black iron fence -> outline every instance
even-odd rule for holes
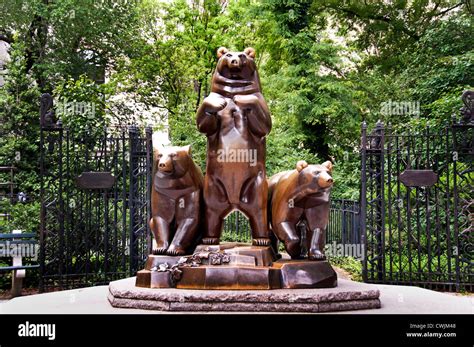
[[[224,220],[223,230],[222,237],[221,236],[222,241],[241,242],[251,242],[251,229],[249,221],[247,217],[238,211],[234,211],[227,216]]]
[[[149,202],[151,171],[151,128],[141,129],[133,126],[98,129],[85,129],[77,131],[63,127],[59,124],[46,124],[42,122],[40,152],[41,189],[40,264],[40,290],[56,287],[64,289],[108,283],[109,281],[134,275],[136,271],[142,267],[150,250],[151,238],[148,228]]]
[[[366,282],[415,285],[450,290],[473,290],[473,251],[474,181],[474,124],[467,122],[454,122],[440,131],[433,131],[427,128],[422,133],[395,134],[381,123],[377,124],[373,132],[368,135],[366,123],[362,126],[361,221],[365,251],[363,278]]]
[[[332,199],[331,201],[329,222],[326,233],[326,245],[331,246],[336,245],[341,252],[338,252],[339,255],[346,256],[357,256],[351,252],[355,246],[361,245],[360,212],[359,202],[357,201],[341,199]]]

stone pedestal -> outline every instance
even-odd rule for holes
[[[365,284],[343,280],[339,283],[335,272],[327,261],[294,260],[278,257],[270,247],[260,247],[234,243],[225,243],[217,246],[200,245],[192,256],[178,257],[151,255],[147,261],[145,268],[137,273],[137,277],[111,282],[109,286],[109,300],[113,307],[148,309],[164,311],[190,311],[303,312],[321,312],[380,308],[379,292]]]
[[[340,280],[336,288],[329,288],[253,290],[201,290],[166,288],[156,289],[135,287],[136,277],[110,282],[108,300],[113,307],[145,309],[169,312],[175,311],[188,312],[221,312],[225,311],[238,312],[308,312],[310,313],[380,308],[379,291],[372,286],[362,283],[345,280]]]

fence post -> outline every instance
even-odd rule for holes
[[[45,218],[46,214],[45,207],[45,187],[44,177],[45,173],[44,166],[44,133],[42,124],[40,124],[40,226],[39,230],[40,252],[40,265],[39,288],[40,293],[44,292],[44,283],[43,279],[45,262],[45,244],[44,246],[45,238]]]
[[[385,133],[384,124],[380,121],[378,121],[374,130],[374,139],[373,148],[370,148],[377,152],[375,163],[376,202],[376,228],[375,233],[377,245],[377,276],[378,280],[383,280],[385,275],[384,266],[385,268],[384,260],[385,256],[384,255],[385,221],[384,171],[384,147]]]
[[[137,160],[136,156],[137,148],[138,129],[134,126],[128,126],[129,138],[129,195],[128,199],[129,215],[129,258],[130,262],[129,269],[130,276],[134,276],[138,266],[137,259],[137,253],[135,229],[136,219],[136,210],[137,182],[136,176],[137,164]]]
[[[363,246],[363,257],[362,261],[363,265],[362,274],[364,282],[368,282],[367,255],[367,249],[368,247],[367,240],[366,219],[367,209],[366,201],[367,187],[366,162],[367,154],[366,152],[367,148],[367,124],[365,121],[362,123],[361,136],[361,181],[360,204],[360,209],[359,220],[361,236],[361,242]]]
[[[151,216],[151,193],[153,178],[153,155],[152,130],[152,126],[147,126],[145,130],[146,138],[146,180],[147,184],[146,189],[146,196],[147,214],[145,222],[146,226],[147,234],[147,250],[148,254],[151,254],[152,248],[152,243],[151,232],[148,221],[150,220]]]
[[[58,139],[60,155],[62,155],[62,140],[63,130],[61,120],[56,120],[53,101],[53,97],[49,93],[41,94],[39,118],[40,126],[40,200],[40,226],[39,230],[40,250],[40,268],[39,291],[44,293],[44,277],[46,273],[46,261],[45,252],[46,250],[47,214],[48,199],[47,194],[52,194],[46,188],[46,184],[52,184],[45,181],[45,177],[49,171],[45,164],[46,158],[45,148],[46,142],[46,133],[50,134],[57,131],[59,139]],[[49,146],[48,151],[53,152],[55,142],[54,137],[49,137]],[[58,216],[59,222],[63,228],[63,217],[61,211]],[[62,174],[54,178],[60,181],[60,189],[62,189]],[[60,202],[61,208],[63,203],[61,195]],[[62,267],[63,261],[61,256],[60,263]],[[63,230],[61,228],[60,238]],[[63,280],[61,275],[60,280]]]
[[[458,293],[460,289],[461,278],[460,280],[460,264],[459,259],[461,255],[461,252],[459,240],[459,225],[460,211],[459,213],[460,201],[458,191],[458,175],[460,175],[457,164],[459,153],[463,151],[458,141],[458,128],[462,124],[457,124],[456,120],[457,119],[453,117],[452,123],[450,127],[452,136],[452,153],[456,153],[456,160],[454,160],[454,155],[452,162],[453,172],[452,176],[453,184],[453,212],[454,216],[453,223],[454,248],[455,262],[455,288]]]

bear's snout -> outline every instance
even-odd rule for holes
[[[171,161],[172,160],[168,160],[164,159],[166,160],[160,160],[158,164],[158,169],[161,173],[162,172],[168,173],[173,171],[173,165]]]
[[[227,63],[228,63],[228,67],[234,69],[238,69],[242,67],[241,61],[240,57],[236,55],[232,55],[232,56],[228,58]]]
[[[320,173],[318,180],[318,185],[322,188],[327,188],[333,185],[333,178],[326,172],[324,171]]]

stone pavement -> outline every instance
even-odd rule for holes
[[[87,313],[94,314],[110,314],[114,313],[121,314],[156,314],[161,312],[146,310],[113,308],[107,300],[109,289],[107,285],[87,288],[19,297],[0,304],[0,314],[83,314]],[[386,285],[364,284],[380,291],[381,309],[375,309],[354,311],[332,312],[340,314],[474,314],[474,298],[450,295],[416,287]],[[340,279],[341,284],[348,280]],[[197,312],[198,315],[204,312]],[[174,312],[165,312],[169,314]]]

